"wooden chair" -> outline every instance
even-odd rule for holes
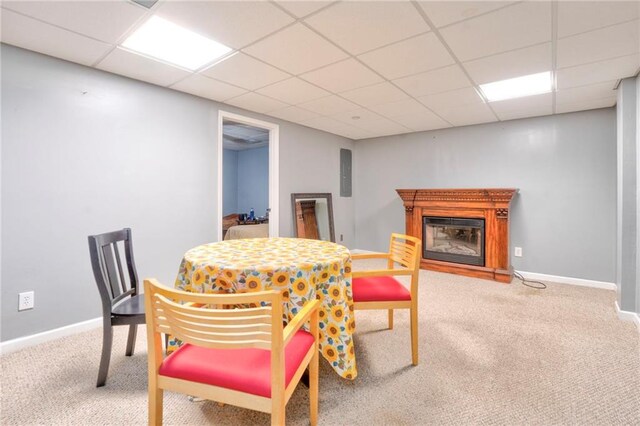
[[[421,253],[421,241],[414,237],[395,233],[391,235],[389,253],[381,253],[353,254],[351,259],[387,259],[387,269],[359,271],[353,271],[353,279],[352,284],[354,305],[354,309],[388,309],[388,315],[389,329],[393,329],[393,309],[410,309],[412,360],[414,365],[418,365],[418,306],[418,282]],[[392,276],[407,275],[411,276],[411,285],[409,290]],[[395,268],[395,264],[399,264],[400,268]]]
[[[309,301],[283,329],[282,294],[276,290],[239,294],[200,294],[171,289],[161,285],[154,279],[144,280],[147,317],[149,391],[149,425],[162,425],[163,391],[168,390],[264,412],[271,413],[271,425],[285,425],[285,406],[308,365],[309,369],[310,417],[312,426],[317,424],[318,408],[318,300]],[[169,333],[185,342],[179,349],[163,360],[161,333]],[[221,309],[216,307],[239,304],[243,308]],[[306,321],[310,322],[309,332],[300,329]]]
[[[101,298],[103,317],[103,341],[102,352],[97,383],[97,388],[105,385],[109,367],[113,336],[113,326],[129,325],[129,330],[126,351],[126,356],[130,356],[134,353],[137,325],[145,323],[144,297],[139,294],[137,274],[133,255],[131,231],[128,227],[121,230],[88,237],[89,248],[93,272]],[[127,269],[127,274],[124,273],[119,243],[124,246],[124,253]],[[128,283],[125,278],[125,274],[128,278]]]

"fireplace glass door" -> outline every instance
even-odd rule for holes
[[[447,217],[425,217],[423,219],[423,245],[424,249],[423,258],[429,259],[480,266],[484,266],[485,254],[485,228],[484,219],[451,218]]]

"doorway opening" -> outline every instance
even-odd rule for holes
[[[279,236],[278,181],[278,162],[279,126],[274,124],[226,112],[220,111],[219,116],[218,143],[218,196],[216,230],[217,240],[242,238],[274,236]]]

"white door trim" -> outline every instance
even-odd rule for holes
[[[269,130],[269,206],[270,210],[269,231],[269,236],[274,237],[279,236],[279,125],[236,114],[221,110],[220,109],[218,114],[217,163],[217,202],[216,213],[217,217],[215,223],[217,224],[215,233],[217,241],[221,241],[223,237],[222,232],[222,222],[223,212],[222,208],[223,200],[223,121],[227,119],[265,129]]]

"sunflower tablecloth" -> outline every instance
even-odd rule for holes
[[[354,379],[357,375],[354,347],[352,336],[355,326],[351,281],[351,258],[349,250],[345,247],[334,243],[317,240],[290,238],[253,238],[224,241],[200,246],[187,251],[181,263],[175,286],[181,290],[204,293],[217,293],[222,292],[235,293],[277,289],[283,291],[284,303],[284,319],[285,323],[295,315],[308,300],[318,298],[321,302],[319,313],[320,351],[338,374],[347,379]],[[170,339],[167,352],[174,351],[179,343]]]

